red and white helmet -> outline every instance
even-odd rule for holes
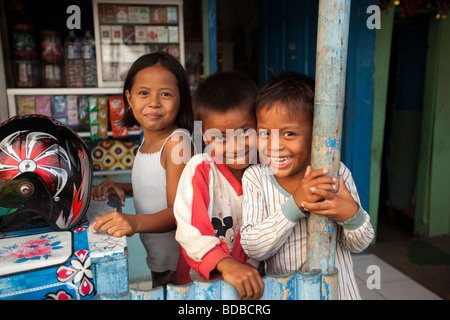
[[[0,231],[4,231],[21,228],[36,220],[45,220],[49,225],[58,230],[66,230],[72,228],[84,215],[90,203],[90,198],[92,174],[92,160],[85,142],[70,128],[48,117],[37,115],[15,116],[0,125]]]

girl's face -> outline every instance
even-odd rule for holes
[[[286,107],[276,102],[270,109],[262,108],[257,111],[257,126],[259,135],[258,142],[258,150],[262,158],[271,168],[278,180],[287,180],[291,181],[295,180],[300,182],[310,161],[310,155],[312,131],[312,124],[308,117],[303,112],[295,115],[288,112]]]
[[[180,96],[175,76],[161,65],[157,64],[141,70],[135,75],[133,85],[131,89],[125,91],[128,102],[132,109],[133,115],[144,131],[157,131],[166,129],[168,130],[174,127],[177,114],[179,110]]]

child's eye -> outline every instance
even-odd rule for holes
[[[146,91],[141,91],[137,93],[140,95],[148,95],[148,92]]]
[[[163,92],[161,95],[161,96],[166,97],[168,97],[172,95],[168,92]]]
[[[224,141],[225,140],[225,136],[223,135],[215,135],[214,138],[214,140],[220,141]]]
[[[292,132],[288,132],[290,131],[286,132],[282,135],[287,136],[292,136],[296,135]]]
[[[240,135],[242,136],[246,136],[250,135],[251,132],[250,129],[243,129],[240,131]]]
[[[261,138],[265,138],[268,137],[269,133],[266,131],[259,131],[259,135]]]

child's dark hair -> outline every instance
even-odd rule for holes
[[[276,103],[280,103],[288,108],[288,112],[294,114],[300,112],[304,112],[309,116],[311,121],[313,120],[314,112],[314,97],[315,83],[314,79],[309,76],[293,71],[281,71],[278,75],[274,75],[271,79],[264,84],[257,94],[255,105],[256,111],[260,110],[263,108],[270,109]]]
[[[201,120],[204,115],[211,111],[220,112],[225,112],[237,108],[248,107],[253,114],[254,112],[254,102],[258,88],[255,82],[246,76],[237,72],[218,72],[206,78],[198,87],[193,96],[193,107],[195,111],[195,118]]]
[[[134,83],[135,75],[141,70],[154,65],[159,64],[174,75],[176,79],[180,97],[180,104],[178,113],[175,120],[175,123],[178,127],[186,129],[192,134],[194,122],[191,97],[189,83],[185,70],[175,57],[165,52],[156,52],[154,53],[144,55],[137,59],[130,68],[124,81],[123,92],[123,96],[125,108],[125,113],[121,122],[123,126],[132,127],[139,124],[136,120],[131,109],[129,108],[129,104],[125,94],[127,90],[130,91]]]

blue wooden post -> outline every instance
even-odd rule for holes
[[[344,108],[348,37],[351,0],[320,0],[319,7],[316,64],[316,77],[313,130],[311,160],[311,166],[312,170],[327,168],[329,176],[338,177],[340,162],[341,143],[343,112]],[[338,284],[337,279],[338,274],[335,267],[336,239],[337,225],[335,221],[319,215],[311,214],[308,221],[308,233],[307,250],[308,258],[306,264],[308,272],[317,269],[322,270],[322,299],[337,299]]]
[[[217,39],[216,6],[216,0],[202,0],[203,34],[203,47],[204,77],[206,77],[217,72]]]

